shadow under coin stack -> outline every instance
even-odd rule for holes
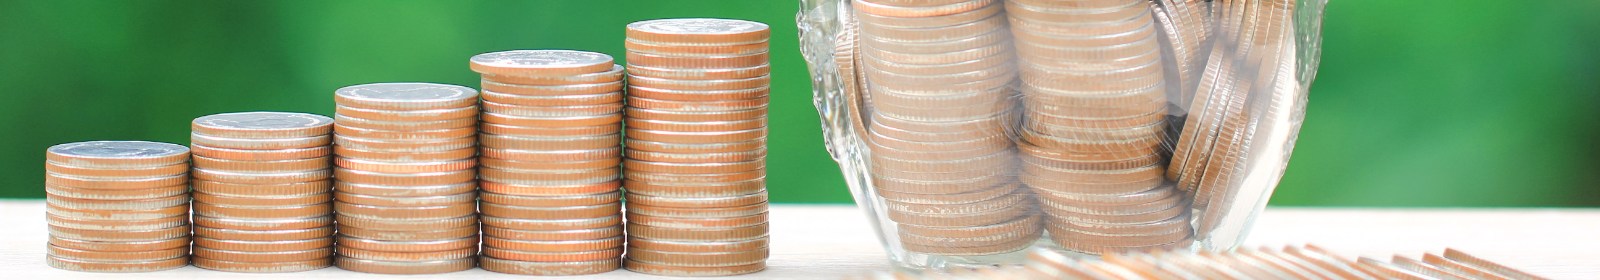
[[[629,81],[625,164],[628,244],[626,269],[641,273],[674,276],[718,276],[754,273],[765,269],[768,252],[767,194],[764,187],[769,83],[768,42],[770,31],[766,24],[739,20],[715,19],[664,19],[637,22],[627,25],[626,41]]]
[[[1162,179],[1166,168],[1162,154],[1167,103],[1162,53],[1147,0],[1081,1],[1006,0],[1006,7],[1019,58],[1025,114],[1019,145],[1023,155],[1022,181],[1036,192],[1048,217],[1046,226],[1053,240],[1067,250],[1095,253],[1186,247],[1192,235],[1182,194]]]
[[[482,75],[484,118],[482,129],[481,205],[484,241],[480,266],[487,270],[504,273],[534,275],[572,275],[601,273],[619,269],[623,250],[620,180],[622,99],[622,68],[614,63],[611,56],[599,53],[564,50],[518,50],[475,55],[470,60],[469,68]]]
[[[92,272],[145,272],[179,268],[187,265],[190,242],[188,176],[189,148],[174,144],[137,141],[90,141],[56,145],[48,148],[46,166],[47,217],[49,233],[47,264],[58,269]]]
[[[867,103],[872,110],[867,124],[871,155],[871,172],[877,196],[883,199],[889,220],[895,221],[901,247],[910,252],[938,255],[990,255],[1018,251],[1036,242],[1043,233],[1032,196],[1016,182],[1017,153],[1010,137],[1011,129],[1017,122],[1015,58],[1000,1],[936,1],[929,3],[889,0],[862,0],[853,2],[859,23],[859,54],[866,80]]]
[[[247,112],[210,115],[193,119],[191,139],[193,155],[195,241],[193,262],[195,266],[213,270],[237,272],[291,272],[321,269],[332,265],[334,227],[331,189],[330,148],[332,119],[314,114],[270,112]]]
[[[479,241],[478,236],[476,166],[477,90],[461,86],[423,83],[378,83],[345,87],[336,91],[335,144],[335,207],[339,232],[336,265],[345,270],[386,274],[425,274],[459,271],[474,268]]]

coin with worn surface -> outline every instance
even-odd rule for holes
[[[342,269],[351,271],[378,274],[436,274],[468,270],[475,267],[477,258],[472,257],[448,260],[422,261],[387,261],[360,259],[342,256],[335,258],[335,265]]]
[[[194,133],[211,137],[257,139],[283,139],[313,137],[327,135],[334,120],[325,116],[303,113],[277,112],[239,112],[208,115],[194,119],[191,124],[191,128]]]
[[[475,72],[488,75],[519,76],[545,76],[587,74],[607,71],[614,67],[612,56],[595,52],[567,50],[514,50],[508,51],[485,53],[472,56],[469,60],[470,68]]]
[[[354,108],[364,108],[372,110],[428,110],[461,108],[477,104],[478,91],[471,88],[453,85],[425,83],[374,83],[343,87],[335,91],[335,103]],[[372,118],[361,118],[372,120],[380,120]],[[359,116],[347,115],[360,118]]]
[[[174,144],[142,141],[90,141],[55,145],[47,149],[47,161],[69,166],[85,168],[101,168],[105,169],[120,168],[134,168],[168,166],[188,162],[189,148]]]
[[[508,260],[484,256],[479,265],[484,269],[490,271],[509,274],[555,276],[597,274],[615,270],[621,268],[621,261],[617,259],[609,259],[590,261],[560,262],[541,262]]]

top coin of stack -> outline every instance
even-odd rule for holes
[[[897,223],[900,246],[911,252],[939,255],[989,255],[1017,251],[1030,245],[1043,234],[1031,194],[1015,182],[1016,151],[1008,133],[1016,123],[1015,80],[1017,76],[1012,45],[1002,5],[997,1],[927,1],[859,0],[853,2],[859,26],[859,52],[870,114],[867,122],[873,186],[886,207],[888,218]]]
[[[46,264],[59,269],[93,272],[143,272],[179,268],[188,264],[190,229],[188,221],[189,205],[189,148],[174,144],[138,141],[92,141],[56,145],[47,149],[45,189],[47,193],[47,220],[50,234]]]
[[[477,90],[461,86],[425,83],[378,83],[345,87],[336,91],[335,144],[335,208],[338,226],[336,266],[351,271],[391,274],[420,274],[458,271],[474,268],[478,249],[478,225],[476,197]]]
[[[1026,116],[1019,145],[1024,158],[1022,181],[1036,192],[1047,215],[1047,228],[1058,245],[1067,249],[1083,252],[1138,250],[1187,246],[1192,235],[1182,194],[1165,183],[1161,175],[1166,167],[1162,153],[1167,105],[1165,70],[1148,2],[1144,0],[1076,1],[1006,0],[1006,8],[1018,51]]]
[[[740,20],[718,19],[663,19],[630,23],[625,30],[629,81],[625,164],[628,244],[626,269],[642,273],[677,276],[716,276],[752,273],[763,270],[768,253],[765,165],[769,84],[768,41],[771,32],[766,24]]]
[[[301,113],[266,112],[245,112],[209,115],[197,118],[192,122],[194,195],[195,245],[193,262],[198,267],[215,270],[239,272],[289,272],[321,269],[332,265],[334,224],[331,188],[330,147],[333,120],[324,116]]]
[[[602,273],[620,268],[623,249],[620,179],[622,109],[622,68],[614,64],[612,57],[601,53],[565,50],[517,50],[480,54],[470,58],[470,68],[482,75],[483,118],[481,182],[482,186],[483,254],[480,265],[487,270],[504,273],[538,275],[569,275]]]

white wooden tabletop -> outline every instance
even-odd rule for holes
[[[1338,208],[1281,208],[1270,208],[1260,217],[1248,242],[1254,246],[1277,246],[1313,243],[1350,256],[1388,257],[1396,253],[1414,256],[1451,247],[1534,273],[1559,279],[1600,279],[1600,209],[1360,209]],[[737,278],[760,279],[837,279],[891,268],[863,213],[850,205],[778,205],[771,208],[772,253],[767,271]],[[0,200],[0,241],[0,279],[64,279],[73,278],[162,279],[321,279],[336,278],[352,280],[381,278],[468,279],[535,279],[541,277],[501,274],[478,270],[435,275],[402,277],[357,273],[331,268],[308,272],[280,274],[247,274],[218,272],[191,267],[152,273],[118,274],[79,273],[54,269],[44,265],[46,236],[43,200]],[[620,270],[604,274],[575,277],[571,279],[647,279],[662,278]]]

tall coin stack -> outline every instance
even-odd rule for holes
[[[470,58],[469,67],[482,76],[483,121],[482,126],[481,206],[484,240],[481,266],[487,270],[504,273],[535,275],[571,275],[600,273],[619,269],[623,250],[620,179],[622,108],[622,68],[614,63],[611,56],[600,53],[564,50],[518,50],[480,54]]]
[[[426,274],[466,270],[475,267],[479,238],[477,210],[476,155],[478,108],[478,91],[467,87],[425,83],[378,83],[345,87],[336,91],[335,144],[335,205],[338,227],[336,266],[351,271],[388,274]]]
[[[174,144],[137,141],[93,141],[62,144],[48,148],[46,165],[47,219],[50,234],[46,264],[59,269],[93,272],[142,272],[172,269],[187,266],[190,240],[189,211],[189,148]]]
[[[1192,232],[1182,194],[1164,180],[1163,142],[1166,129],[1167,90],[1162,54],[1148,0],[1080,1],[1006,0],[1006,9],[1019,58],[1025,114],[1019,145],[1023,155],[1022,181],[1037,193],[1048,217],[1046,227],[1054,241],[1065,249],[1091,253],[1157,249],[1187,246]]]
[[[894,221],[901,246],[907,251],[935,255],[989,255],[1019,251],[1039,239],[1043,232],[1032,195],[1016,181],[1017,153],[1010,135],[1017,122],[1015,55],[1000,1],[940,1],[936,4],[886,0],[853,1],[859,25],[859,54],[866,80],[867,102],[872,109],[867,122],[873,180],[877,196],[883,199],[889,220]]]
[[[641,273],[676,276],[715,276],[753,273],[765,269],[768,252],[767,193],[765,189],[765,166],[769,80],[768,48],[769,28],[765,24],[739,20],[715,19],[663,19],[631,23],[625,28],[629,81],[625,163],[628,246],[625,268]]]
[[[246,112],[204,116],[193,120],[191,137],[193,156],[195,241],[193,262],[195,266],[213,270],[239,272],[291,272],[321,269],[332,265],[334,224],[331,188],[330,149],[332,118],[304,113]]]

